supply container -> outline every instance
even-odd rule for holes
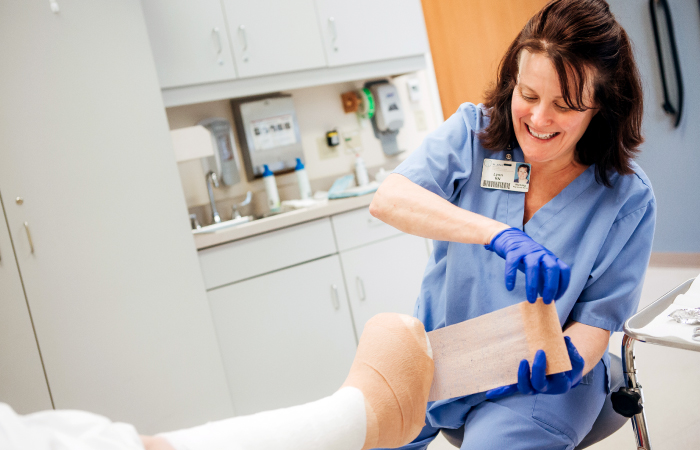
[[[362,158],[357,153],[355,163],[355,174],[358,186],[365,186],[369,184],[369,176],[364,162]]]
[[[308,175],[302,162],[300,158],[296,158],[296,162],[295,173],[297,177],[297,180],[300,193],[300,198],[303,200],[311,198],[312,192],[309,180]]]
[[[271,212],[276,212],[280,210],[280,200],[275,178],[273,172],[269,169],[268,165],[264,165],[263,179],[268,200],[268,206]]]

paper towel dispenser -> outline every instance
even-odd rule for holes
[[[271,171],[276,174],[290,172],[294,170],[297,158],[304,159],[299,128],[293,101],[291,95],[277,94],[232,100],[232,108],[248,180],[262,177],[264,165],[268,165]]]

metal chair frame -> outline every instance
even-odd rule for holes
[[[678,348],[694,351],[700,351],[700,341],[696,344],[688,343],[680,343],[649,335],[644,332],[644,327],[661,314],[671,305],[677,296],[686,293],[695,279],[690,279],[667,293],[651,304],[628,319],[624,325],[624,334],[622,344],[622,360],[625,382],[628,390],[639,395],[641,410],[632,416],[631,420],[638,450],[651,450],[648,427],[643,406],[644,399],[642,388],[637,375],[634,351],[636,341],[669,347]]]

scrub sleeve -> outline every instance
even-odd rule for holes
[[[480,187],[482,165],[485,158],[523,162],[524,155],[518,146],[500,151],[487,150],[481,144],[477,134],[489,124],[484,106],[465,103],[394,171],[457,206],[521,229],[568,264],[572,269],[570,285],[564,296],[555,302],[562,327],[571,320],[612,331],[620,331],[625,320],[636,311],[651,250],[655,222],[656,206],[651,184],[640,167],[633,162],[631,175],[610,174],[611,188],[596,181],[595,166],[591,166],[542,208],[523,226],[524,194]],[[456,429],[465,424],[465,444],[470,441],[470,448],[574,448],[591,428],[609,389],[609,357],[607,350],[600,363],[585,377],[583,383],[566,394],[525,396],[518,394],[494,401],[486,401],[483,393],[430,403],[428,407],[426,428],[416,441],[403,448],[424,448],[442,427]],[[435,240],[414,312],[429,331],[476,317],[526,300],[524,275],[519,271],[514,291],[507,291],[504,282],[505,260],[479,246]],[[515,445],[509,435],[523,438],[523,446]],[[480,441],[475,437],[483,432],[493,444]],[[552,439],[546,446],[543,439]]]

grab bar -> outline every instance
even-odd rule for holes
[[[662,106],[665,112],[675,117],[674,127],[678,127],[682,116],[684,91],[681,71],[675,39],[675,35],[669,6],[667,0],[650,0],[650,6],[654,37],[660,69],[664,100]],[[668,42],[673,63],[678,93],[678,104],[676,108],[670,98],[668,85],[661,42],[661,37],[659,27],[659,20],[657,16],[657,9],[659,6],[662,10],[665,17],[665,22],[668,32]]]

